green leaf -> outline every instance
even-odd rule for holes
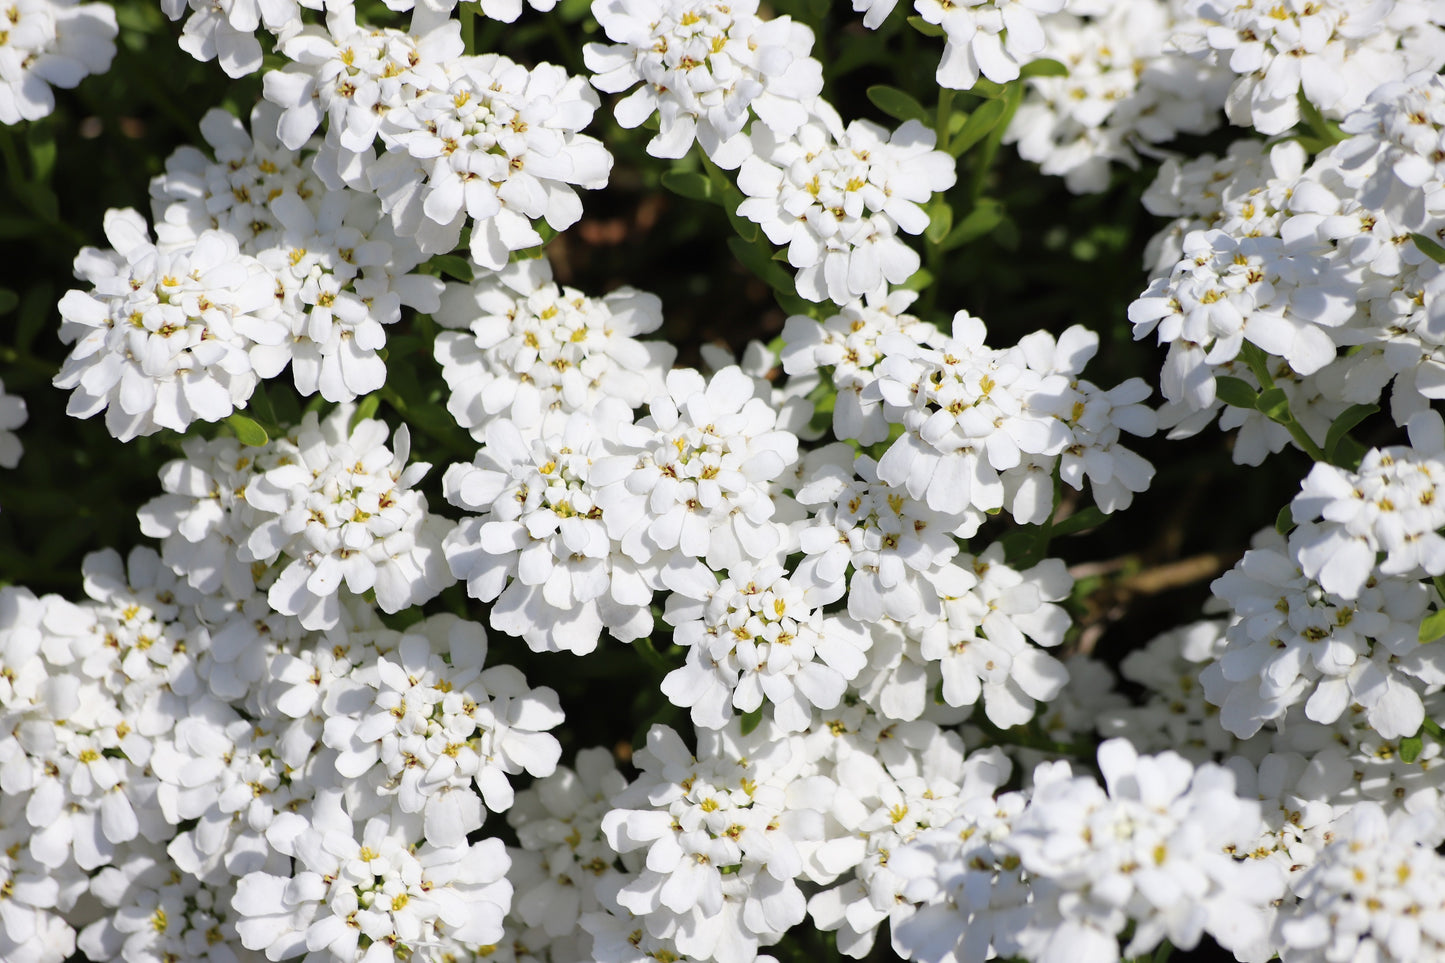
[[[929,223],[924,233],[927,239],[935,245],[941,244],[952,228],[953,222],[953,213],[952,208],[944,197],[940,195],[931,206]]]
[[[1420,730],[1438,739],[1445,734],[1440,725],[1427,716],[1422,721]]]
[[[1326,119],[1316,106],[1307,98],[1302,89],[1298,95],[1301,116],[1313,134],[1330,145],[1345,140],[1347,135],[1341,131],[1338,125]]]
[[[992,232],[1003,221],[1005,212],[1001,204],[992,198],[985,198],[980,200],[977,206],[945,237],[940,246],[946,251],[978,239]]]
[[[1411,233],[1410,237],[1420,251],[1437,263],[1445,263],[1445,247],[1426,235],[1417,233]]]
[[[1398,746],[1399,756],[1402,761],[1408,764],[1416,762],[1423,749],[1423,740],[1417,735],[1401,739]]]
[[[15,346],[19,351],[28,351],[41,330],[50,327],[53,332],[58,330],[58,320],[56,316],[56,301],[53,284],[48,280],[41,280],[28,289],[23,296],[16,323]]]
[[[958,157],[987,136],[1005,114],[1007,106],[1002,100],[988,100],[972,112],[949,145],[949,151],[954,157]]]
[[[53,128],[47,122],[38,124],[31,124],[26,132],[26,141],[29,146],[35,181],[43,184],[49,183],[57,155],[57,149]]]
[[[244,445],[256,447],[267,445],[269,439],[267,433],[263,427],[255,421],[236,412],[227,418],[227,424],[231,427],[239,441]]]
[[[381,400],[379,394],[373,393],[362,399],[358,405],[349,422],[349,426],[353,431],[362,421],[373,418],[376,414]]]
[[[926,290],[934,281],[934,275],[926,268],[921,268],[907,279],[900,286],[906,289],[920,292]]]
[[[20,300],[18,295],[13,291],[7,288],[0,288],[0,315],[8,314],[18,306]]]
[[[750,734],[760,725],[763,709],[760,705],[759,708],[744,714],[741,719],[741,733],[744,737]]]
[[[1350,431],[1366,418],[1380,411],[1378,405],[1368,404],[1356,404],[1348,408],[1337,417],[1331,425],[1327,433],[1324,448],[1327,458],[1334,460],[1337,450]]]
[[[904,91],[888,85],[875,85],[867,88],[866,95],[871,102],[888,116],[900,121],[916,120],[930,125],[932,118],[919,101]]]
[[[727,239],[729,248],[740,262],[776,291],[791,294],[796,294],[793,276],[757,246],[737,237]]]
[[[1070,74],[1066,65],[1054,59],[1042,58],[1031,62],[1023,66],[1020,71],[1020,78],[1039,77],[1066,77]]]
[[[1096,506],[1089,506],[1057,523],[1053,527],[1051,533],[1054,537],[1069,535],[1095,527],[1107,520],[1107,516]]]
[[[1286,535],[1296,527],[1296,523],[1293,519],[1291,510],[1289,505],[1285,505],[1278,514],[1275,521],[1275,530],[1282,535]]]
[[[1287,396],[1282,388],[1274,387],[1261,393],[1254,404],[1256,408],[1272,420],[1281,424],[1287,424],[1292,421]]]
[[[457,280],[469,283],[474,280],[474,274],[471,265],[467,259],[458,255],[446,254],[432,256],[429,263],[437,268],[440,273]]]
[[[1445,636],[1445,609],[1437,609],[1429,614],[1422,622],[1418,632],[1418,639],[1422,644],[1436,641]]]
[[[712,202],[715,198],[711,180],[704,174],[693,171],[668,170],[661,175],[661,184],[674,193],[690,199]]]
[[[940,37],[944,36],[944,29],[939,25],[931,23],[925,20],[920,16],[916,16],[907,17],[907,21],[918,33],[931,37]]]
[[[1258,392],[1242,379],[1226,376],[1216,377],[1216,396],[1230,406],[1251,410],[1255,409],[1258,401]]]

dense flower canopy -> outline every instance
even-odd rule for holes
[[[1445,7],[1435,0],[937,0],[759,4],[745,0],[161,0],[19,0],[0,12],[0,153],[20,215],[0,214],[0,235],[67,251],[75,286],[19,278],[1,291],[0,470],[43,475],[46,489],[5,488],[5,515],[69,516],[24,557],[26,581],[0,582],[0,961],[367,963],[746,963],[892,956],[921,963],[1100,963],[1196,949],[1253,961],[1445,960],[1445,227]],[[175,97],[139,54],[175,40],[187,68],[224,75],[225,103],[168,104],[186,128],[97,219],[104,246],[60,215],[55,131],[82,111],[81,137],[145,137],[157,118],[116,114],[87,75]],[[706,343],[673,298],[688,287],[710,302],[751,304],[733,350]],[[1172,577],[1199,586],[1191,601],[1115,631],[1130,606]],[[1238,543],[1182,561],[1178,516],[1194,514]],[[1193,477],[1208,457],[1269,484],[1235,481],[1226,505]],[[44,427],[86,421],[89,441],[62,455]],[[659,222],[666,263],[626,262]],[[78,551],[119,519],[136,545]]]

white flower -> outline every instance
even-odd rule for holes
[[[1038,15],[1056,13],[1064,7],[1065,0],[965,0],[957,3],[950,0],[915,0],[914,7],[925,21],[942,27],[946,38],[945,47],[936,75],[938,85],[965,91],[973,87],[981,74],[996,83],[1006,83],[1018,78],[1020,67],[1045,50],[1046,36]]]
[[[1264,721],[1280,717],[1292,705],[1303,702],[1306,717],[1319,723],[1334,722],[1352,703],[1362,706],[1371,725],[1388,739],[1415,733],[1424,711],[1417,689],[1440,673],[1440,658],[1418,644],[1418,627],[1430,603],[1428,585],[1397,577],[1375,576],[1349,599],[1333,594],[1310,579],[1300,568],[1298,535],[1285,547],[1271,531],[1211,588],[1235,612],[1219,661],[1202,674],[1206,699],[1221,707],[1222,726],[1243,739],[1253,734]]]
[[[673,643],[689,647],[686,664],[670,673],[662,682],[662,691],[675,705],[690,707],[694,724],[715,730],[728,725],[736,710],[746,714],[760,709],[765,700],[772,706],[771,716],[783,731],[801,731],[811,725],[814,709],[833,709],[866,661],[862,646],[867,637],[836,630],[834,620],[824,618],[814,591],[790,581],[781,565],[745,562],[731,569],[711,593],[695,597],[688,588],[669,596],[663,619],[675,627]]]
[[[128,963],[149,963],[154,960],[187,959],[218,963],[249,959],[249,955],[237,954],[234,948],[239,941],[234,925],[234,913],[229,906],[229,886],[210,887],[193,876],[174,872],[172,867],[148,854],[136,854],[121,865],[104,868],[92,881],[91,892],[100,899],[107,912],[82,930],[76,943],[90,959],[124,960]]]
[[[289,362],[297,389],[303,394],[319,393],[328,401],[345,402],[378,389],[385,383],[386,367],[378,352],[386,346],[385,326],[399,321],[403,304],[421,311],[436,311],[443,286],[439,279],[413,272],[423,258],[411,243],[397,238],[381,218],[380,205],[370,194],[343,188],[302,198],[300,194],[282,193],[268,204],[277,226],[257,255],[274,279],[278,321],[287,325],[284,339],[252,349],[251,359],[261,377],[275,377]]]
[[[1445,524],[1445,435],[1438,415],[1430,411],[1415,417],[1410,426],[1411,447],[1396,446],[1369,451],[1353,473],[1319,461],[1314,465],[1291,504],[1291,515],[1302,525],[1292,538],[1301,568],[1308,577],[1317,579],[1325,590],[1352,599],[1357,597],[1375,568],[1377,553],[1385,553],[1378,570],[1385,575],[1445,574],[1445,539],[1437,533]]]
[[[1164,939],[1183,950],[1194,947],[1206,931],[1227,944],[1240,940],[1244,931],[1265,929],[1269,904],[1280,895],[1281,881],[1271,864],[1237,863],[1231,852],[1249,850],[1261,824],[1260,803],[1236,797],[1234,774],[1210,763],[1197,769],[1171,751],[1141,758],[1125,740],[1115,738],[1099,746],[1099,761],[1108,792],[1088,777],[1069,777],[1065,762],[1036,770],[1034,792],[1025,811],[1016,817],[1005,845],[1017,854],[1042,899],[1022,940],[1025,957],[1045,960],[1117,958],[1116,936],[1132,921],[1134,936],[1124,950],[1125,957],[1147,952]]]
[[[1027,92],[1006,133],[1004,141],[1016,143],[1021,157],[1040,164],[1042,173],[1064,176],[1068,189],[1076,193],[1102,192],[1108,185],[1113,161],[1136,167],[1139,146],[1167,142],[1181,132],[1204,133],[1217,126],[1229,73],[1164,48],[1175,19],[1174,5],[1160,0],[1140,0],[1127,4],[1108,4],[1088,20],[1066,10],[1042,19],[1048,46],[1040,53],[1066,65],[1069,75],[1029,77]]]
[[[1237,76],[1225,106],[1231,121],[1269,135],[1285,132],[1300,119],[1298,97],[1302,96],[1329,117],[1340,117],[1363,104],[1365,97],[1382,83],[1399,80],[1417,69],[1437,70],[1445,58],[1439,24],[1406,16],[1402,25],[1391,22],[1396,9],[1408,6],[1391,0],[1309,0],[1222,2],[1215,0],[1190,0],[1185,7],[1194,20],[1184,20],[1172,41],[1183,50],[1227,64]]]
[[[808,105],[822,90],[822,66],[809,56],[814,38],[810,28],[785,16],[762,20],[755,0],[724,4],[709,0],[594,0],[593,13],[613,45],[589,44],[582,50],[597,89],[616,94],[642,84],[616,105],[617,121],[625,128],[635,128],[657,112],[661,129],[648,143],[647,152],[657,158],[682,158],[695,139],[707,155],[724,168],[735,168],[749,150],[743,132],[752,111],[780,140],[790,139],[806,119]]]
[[[173,22],[190,11],[179,40],[179,46],[199,61],[217,60],[228,77],[237,78],[256,72],[262,66],[262,47],[255,34],[259,26],[278,36],[296,32],[302,28],[301,5],[315,10],[323,7],[321,0],[224,0],[214,3],[201,0],[162,0],[162,10]]]
[[[976,558],[962,555],[936,579],[943,602],[944,619],[922,630],[920,656],[940,663],[943,677],[942,696],[952,706],[970,706],[982,699],[988,719],[1001,728],[1025,723],[1033,716],[1037,701],[1050,702],[1068,682],[1068,671],[1061,662],[1028,643],[1030,638],[1039,646],[1059,646],[1071,622],[1066,611],[1054,603],[1068,597],[1074,583],[1060,560],[1049,559],[1021,574],[1003,563],[1003,547],[996,543]]]
[[[351,411],[343,406],[322,422],[309,412],[299,428],[296,458],[253,477],[245,489],[245,502],[264,517],[245,542],[249,559],[270,564],[280,559],[284,564],[268,595],[272,607],[285,614],[299,616],[303,626],[314,629],[334,626],[340,618],[339,595],[344,580],[347,591],[357,595],[373,589],[381,609],[391,613],[430,599],[449,583],[440,544],[445,522],[427,513],[425,497],[414,487],[431,467],[424,463],[407,464],[410,440],[405,425],[394,435],[395,453],[386,447],[388,428],[382,421],[367,419],[348,429]]]
[[[483,601],[498,601],[489,614],[492,627],[525,639],[534,650],[591,652],[604,628],[625,642],[650,633],[652,587],[631,557],[624,553],[620,538],[644,516],[641,498],[619,487],[632,459],[613,455],[614,441],[628,413],[616,404],[601,404],[591,417],[580,413],[570,416],[562,433],[530,441],[506,418],[492,419],[485,429],[486,440],[473,465],[454,464],[442,480],[448,501],[478,515],[464,520],[445,537],[444,550],[453,574],[467,583],[468,594]]]
[[[75,88],[86,75],[107,72],[114,57],[117,25],[114,9],[105,3],[77,3],[73,0],[15,0],[0,12],[0,77],[0,123],[11,125],[48,116],[55,107],[52,86],[66,89]]]
[[[758,395],[755,381],[732,365],[706,379],[694,369],[675,369],[667,374],[664,392],[649,400],[649,414],[634,425],[620,424],[617,437],[631,467],[604,499],[636,496],[644,502],[629,527],[612,529],[622,536],[622,550],[648,572],[655,584],[677,590],[689,583],[707,588],[716,578],[711,574],[747,559],[763,560],[785,546],[786,528],[774,517],[780,514],[782,477],[798,458],[798,438],[779,425],[778,410]]]
[[[651,935],[672,938],[682,954],[719,963],[751,963],[761,944],[774,942],[805,915],[805,900],[794,879],[804,869],[798,845],[818,837],[823,827],[816,804],[827,796],[828,779],[792,781],[796,768],[791,740],[780,739],[766,722],[745,738],[734,725],[717,733],[701,732],[696,758],[673,730],[656,724],[649,730],[646,748],[633,757],[642,771],[638,779],[614,799],[615,808],[603,817],[602,829],[610,846],[619,853],[647,849],[646,867],[618,891],[617,903],[642,918]]]
[[[920,344],[937,345],[943,337],[935,326],[905,312],[918,293],[904,289],[889,292],[884,299],[871,294],[863,301],[853,301],[820,323],[803,315],[790,316],[784,324],[781,360],[785,371],[792,376],[805,375],[826,367],[832,369],[831,380],[837,391],[832,417],[833,433],[840,440],[852,440],[867,446],[887,439],[889,427],[877,399],[864,392],[877,379],[875,368],[885,355],[879,340],[897,332]]]
[[[1292,885],[1299,902],[1281,914],[1274,935],[1283,961],[1326,961],[1352,959],[1395,961],[1438,959],[1445,954],[1445,884],[1445,860],[1435,851],[1440,839],[1439,818],[1433,813],[1388,816],[1377,804],[1361,804],[1336,825],[1336,837]]]
[[[930,580],[958,551],[959,524],[878,480],[874,461],[839,444],[821,450],[832,458],[821,461],[799,489],[796,496],[801,505],[815,506],[813,517],[799,529],[800,548],[807,556],[799,565],[794,576],[799,584],[813,588],[816,598],[826,603],[848,594],[848,615],[867,623],[885,618],[922,623],[935,621],[941,613],[938,592]]]
[[[67,407],[68,414],[85,419],[105,410],[108,430],[123,441],[166,428],[182,432],[193,420],[218,421],[245,404],[258,380],[247,352],[253,343],[279,340],[274,325],[257,314],[272,304],[272,284],[258,262],[241,254],[234,237],[210,230],[186,248],[159,251],[150,240],[145,220],[133,210],[109,210],[104,228],[114,251],[84,248],[76,258],[75,274],[95,286],[89,292],[70,290],[61,300],[61,340],[74,345],[54,383],[57,387],[76,389]]]
[[[495,275],[484,275],[471,285],[448,285],[436,321],[464,331],[446,331],[437,335],[435,353],[450,391],[448,411],[481,442],[489,419],[505,415],[525,434],[547,436],[561,431],[570,413],[591,411],[605,398],[615,398],[634,410],[663,390],[665,372],[670,369],[677,350],[664,341],[635,341],[636,336],[656,331],[662,324],[661,304],[655,295],[624,287],[597,299],[557,284],[545,257],[512,262]]]
[[[590,748],[578,752],[574,768],[558,767],[556,772],[517,794],[515,805],[508,811],[507,820],[516,832],[524,852],[539,856],[541,875],[531,887],[514,880],[517,890],[512,913],[526,925],[543,929],[549,937],[564,937],[576,931],[581,914],[601,910],[597,889],[622,877],[614,867],[616,857],[601,831],[601,819],[610,808],[610,798],[627,786],[608,749]]]
[[[1235,237],[1218,230],[1189,233],[1183,244],[1183,256],[1169,278],[1157,278],[1128,309],[1136,340],[1156,330],[1159,343],[1170,345],[1160,385],[1164,396],[1195,411],[1212,405],[1216,394],[1212,366],[1234,359],[1245,340],[1286,361],[1297,374],[1311,375],[1333,361],[1338,349],[1330,331],[1348,322],[1355,311],[1356,284],[1348,273],[1335,272],[1309,239],[1293,245],[1276,237],[1255,236]]]
[[[265,72],[263,80],[264,97],[281,108],[276,134],[282,146],[299,151],[326,119],[326,139],[316,162],[317,173],[333,190],[348,182],[367,187],[367,161],[386,114],[443,76],[443,65],[463,55],[459,21],[429,17],[415,19],[418,33],[358,26],[352,5],[328,8],[325,28],[310,25],[280,43],[280,51],[293,61],[283,69]]]
[[[291,878],[261,871],[240,877],[232,903],[242,946],[266,951],[268,959],[282,959],[309,949],[339,963],[368,963],[435,942],[441,932],[473,952],[502,938],[502,923],[513,889],[504,876],[510,861],[499,839],[446,847],[417,842],[414,825],[406,819],[375,816],[356,826],[337,799],[318,800],[309,831],[298,834],[289,845],[296,862]],[[384,949],[368,952],[361,940]]]
[[[583,208],[574,188],[597,189],[606,185],[612,157],[597,139],[578,133],[590,122],[599,100],[582,77],[570,76],[556,65],[540,64],[530,69],[497,54],[450,59],[445,73],[387,112],[379,131],[388,151],[366,173],[401,236],[414,237],[424,254],[450,251],[457,245],[463,225],[471,223],[470,250],[474,262],[494,270],[505,268],[510,253],[542,244],[533,222],[543,218],[553,231],[563,231],[578,220]]]
[[[788,263],[798,269],[797,290],[811,301],[831,300],[841,306],[867,295],[884,296],[886,285],[903,283],[919,268],[919,256],[897,237],[898,232],[918,234],[929,224],[924,208],[935,192],[946,190],[955,183],[954,160],[947,154],[934,150],[935,133],[916,121],[908,121],[891,133],[870,121],[856,120],[845,128],[834,108],[821,101],[814,106],[808,122],[789,138],[779,138],[766,128],[753,128],[753,153],[743,162],[738,174],[738,188],[748,197],[738,206],[738,214],[760,225],[772,244],[786,247]]]
[[[250,133],[240,119],[217,107],[210,110],[200,119],[200,132],[210,148],[211,157],[193,145],[180,146],[167,160],[165,172],[151,180],[150,189],[159,247],[183,246],[210,228],[234,235],[244,253],[254,255],[270,246],[280,223],[271,211],[271,202],[285,193],[308,198],[320,191],[322,186],[300,151],[282,147],[275,134],[281,111],[276,105],[262,100],[250,111]]]
[[[462,846],[468,833],[481,827],[483,817],[473,785],[490,811],[503,811],[511,805],[514,794],[505,776],[525,772],[540,778],[551,774],[561,753],[560,745],[547,731],[564,721],[555,694],[550,688],[529,689],[519,670],[506,664],[482,669],[488,648],[482,626],[443,613],[415,626],[400,638],[395,653],[354,669],[347,684],[333,691],[328,701],[336,711],[326,719],[323,742],[337,751],[336,770],[345,780],[357,780],[380,765],[374,793],[394,796],[401,812],[423,814],[425,839],[437,846]]]

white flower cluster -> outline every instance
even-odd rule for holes
[[[661,303],[654,295],[624,287],[598,299],[556,284],[546,258],[519,260],[471,285],[448,285],[435,319],[444,326],[463,330],[442,332],[436,339],[436,355],[449,390],[448,407],[454,418],[480,442],[492,417],[508,417],[522,432],[551,434],[561,429],[570,413],[591,411],[610,397],[637,409],[662,390],[662,374],[671,368],[677,350],[663,341],[638,341],[635,336],[651,333],[662,325]]]
[[[1299,95],[1328,117],[1340,118],[1362,105],[1366,96],[1380,84],[1401,79],[1416,70],[1435,72],[1445,61],[1445,17],[1427,0],[1289,0],[1281,3],[1268,0],[1222,3],[1217,0],[1188,0],[1186,18],[1172,39],[1180,49],[1225,65],[1236,76],[1224,105],[1231,121],[1269,135],[1283,133],[1300,121]]]
[[[362,24],[353,5],[305,0],[164,0],[184,49],[238,77],[262,66],[264,29],[287,64],[265,73],[249,124],[216,109],[151,184],[155,237],[134,210],[106,216],[109,251],[83,250],[61,309],[69,408],[124,439],[228,418],[289,365],[297,392],[322,397],[262,444],[189,434],[138,519],[153,549],[88,558],[83,602],[0,589],[0,958],[30,963],[99,959],[384,963],[484,959],[525,963],[753,962],[800,924],[833,934],[840,952],[863,959],[884,939],[906,960],[1100,961],[1213,942],[1242,959],[1445,959],[1439,810],[1445,785],[1445,655],[1438,576],[1445,575],[1445,425],[1430,406],[1445,395],[1445,272],[1424,240],[1445,232],[1445,48],[1438,5],[1424,0],[1216,3],[1212,0],[916,0],[914,9],[946,36],[938,83],[978,89],[974,118],[1022,104],[1003,138],[1078,191],[1094,191],[1180,133],[1208,132],[1218,110],[1266,135],[1308,124],[1297,140],[1236,142],[1221,159],[1166,160],[1146,203],[1172,221],[1146,252],[1154,278],[1128,319],[1167,346],[1161,413],[1137,377],[1105,390],[1082,377],[1101,337],[1064,318],[998,349],[967,310],[940,326],[906,235],[923,234],[958,173],[927,124],[847,121],[827,102],[810,26],[711,0],[595,0],[587,77],[480,52],[449,1],[387,0],[410,28]],[[786,318],[780,344],[703,352],[710,369],[675,368],[658,297],[629,287],[589,296],[531,250],[582,218],[581,191],[606,185],[612,154],[584,131],[601,103],[593,88],[616,95],[619,126],[657,125],[646,151],[686,165],[696,143],[716,194],[742,198],[732,222],[782,249],[810,312]],[[1278,525],[1213,584],[1217,617],[1164,633],[1119,666],[1141,697],[1131,706],[1074,622],[1085,593],[1049,540],[1129,506],[1155,473],[1123,436],[1190,435],[1218,415],[1252,464],[1293,441],[1318,461]],[[562,727],[578,688],[536,686],[494,651],[593,653],[605,633],[627,643],[581,670],[647,662],[598,713],[648,725],[645,746],[584,747]],[[380,400],[461,457],[432,479],[460,521],[430,512],[410,431],[372,417]],[[1353,445],[1335,419],[1369,415],[1385,396],[1411,444]],[[390,350],[439,362],[443,382],[422,393],[383,353],[405,307],[418,313]],[[14,462],[22,412],[0,392],[0,465]],[[0,76],[63,78],[80,75],[39,55]],[[854,0],[867,28],[879,28],[894,4]],[[15,9],[0,55],[31,43]],[[521,0],[484,0],[487,17],[516,20]],[[444,407],[477,444],[423,416]],[[518,845],[487,835],[503,812]],[[64,35],[94,54],[97,29]],[[695,739],[661,722],[690,715]]]
[[[195,587],[241,600],[264,587],[270,607],[280,614],[297,616],[307,629],[329,629],[341,620],[342,585],[352,597],[372,591],[380,608],[393,613],[431,598],[451,581],[445,568],[440,542],[450,524],[428,513],[425,497],[414,487],[431,467],[423,463],[408,464],[409,432],[405,425],[395,433],[394,450],[387,447],[388,427],[376,419],[363,419],[352,426],[353,410],[342,406],[323,421],[310,412],[293,434],[245,451],[228,438],[190,445],[186,459],[170,463],[161,472],[166,493],[140,510],[143,531],[162,540],[163,557]]]
[[[78,3],[74,0],[15,0],[0,12],[0,124],[13,125],[49,116],[56,106],[52,87],[75,88],[85,76],[107,72],[116,53],[115,40],[118,30],[114,8],[104,3]]]
[[[797,131],[784,138],[767,127],[753,127],[752,146],[738,173],[738,187],[748,198],[739,205],[738,214],[760,225],[770,241],[786,248],[787,262],[797,269],[797,293],[813,301],[831,300],[840,306],[864,297],[886,296],[888,286],[901,284],[918,270],[920,257],[897,236],[899,232],[918,234],[929,224],[923,205],[956,182],[952,157],[934,149],[936,134],[916,120],[907,122],[891,133],[871,122],[859,120],[846,125],[830,106],[820,101]]]
[[[871,400],[881,400],[886,421],[905,430],[878,461],[878,477],[953,521],[967,536],[976,531],[985,514],[1005,508],[1020,524],[1042,524],[1053,510],[1051,477],[1056,466],[1067,485],[1081,491],[1087,482],[1099,507],[1107,513],[1129,506],[1134,493],[1145,490],[1153,476],[1152,466],[1119,442],[1121,431],[1147,438],[1156,428],[1154,412],[1143,404],[1151,389],[1137,378],[1105,391],[1078,377],[1099,346],[1096,334],[1076,325],[1056,339],[1046,332],[1031,333],[1012,349],[999,350],[986,347],[984,323],[965,312],[955,314],[951,336],[923,346],[895,334],[882,339],[891,353],[875,369],[876,379],[864,394]]]
[[[1416,74],[1408,81],[1385,83],[1365,108],[1349,116],[1344,126],[1354,135],[1321,152],[1308,164],[1303,149],[1283,142],[1265,153],[1257,142],[1243,141],[1221,160],[1166,166],[1147,199],[1154,211],[1178,218],[1152,245],[1157,277],[1128,312],[1138,338],[1153,331],[1168,350],[1162,382],[1168,405],[1163,417],[1176,437],[1198,431],[1225,405],[1217,397],[1217,376],[1237,378],[1252,392],[1280,388],[1296,422],[1316,443],[1323,441],[1332,420],[1352,405],[1377,405],[1388,388],[1392,415],[1401,426],[1445,394],[1445,355],[1438,329],[1441,267],[1414,244],[1412,234],[1434,237],[1445,223],[1438,199],[1438,148],[1440,80],[1431,74]],[[1297,439],[1263,411],[1230,408],[1220,423],[1241,429],[1235,459],[1252,465]]]
[[[759,17],[757,0],[718,3],[714,0],[610,0],[593,4],[593,12],[612,45],[589,43],[582,50],[595,87],[610,94],[633,90],[615,106],[618,124],[634,129],[656,114],[659,131],[647,144],[649,154],[663,158],[680,158],[696,142],[708,157],[726,169],[736,168],[748,151],[745,127],[753,115],[782,142],[790,139],[807,120],[807,108],[822,90],[822,65],[810,56],[814,38],[810,29],[786,16],[765,20]]]
[[[1181,133],[1205,133],[1215,128],[1230,78],[1228,72],[1190,58],[1166,45],[1179,20],[1179,0],[1146,0],[1126,5],[1073,0],[1060,12],[1041,18],[1047,45],[1039,54],[1064,64],[1068,75],[1028,77],[1028,92],[1008,128],[1004,141],[1015,143],[1021,157],[1038,163],[1042,172],[1063,177],[1071,192],[1091,193],[1106,190],[1113,162],[1137,167],[1140,152],[1148,153],[1150,145],[1168,142]]]

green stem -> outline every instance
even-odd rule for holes
[[[1240,356],[1244,358],[1253,374],[1260,383],[1262,391],[1269,391],[1275,387],[1274,381],[1268,370],[1268,355],[1261,349],[1247,341],[1241,348]],[[1282,423],[1298,446],[1315,461],[1323,462],[1327,461],[1324,450],[1312,439],[1291,413],[1289,418]]]
[[[982,196],[996,155],[1008,127],[1022,100],[1024,88],[1023,81],[1019,80],[1008,84],[1003,94],[1005,109],[1003,114],[984,140],[981,150],[977,157],[977,165],[972,174],[969,186],[970,211],[975,207]]]
[[[949,88],[940,88],[935,127],[938,139],[936,149],[944,152],[948,151],[951,138],[950,129],[954,91]]]
[[[664,675],[671,672],[676,667],[657,650],[650,637],[644,637],[632,643],[633,648],[647,665],[659,673]]]
[[[472,3],[464,2],[459,5],[460,28],[465,54],[472,55],[476,54],[476,21],[477,11]]]

